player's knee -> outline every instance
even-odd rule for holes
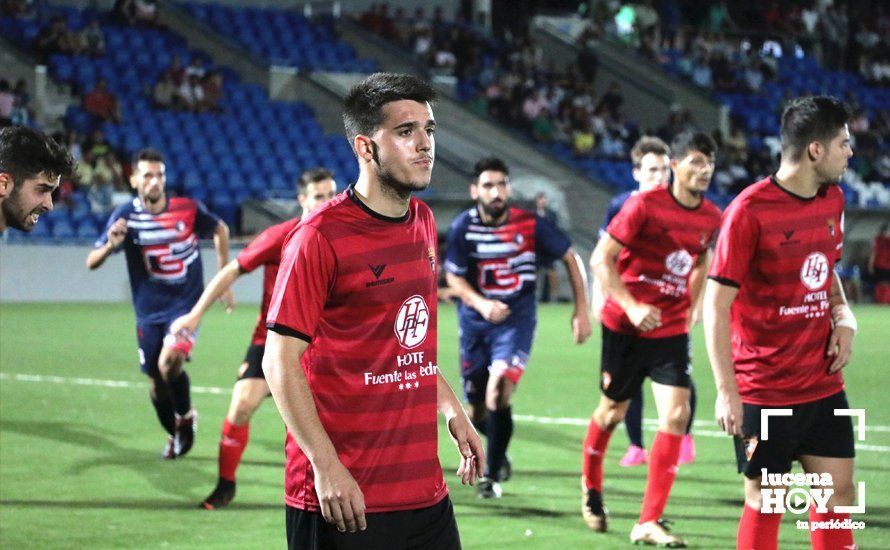
[[[601,401],[594,413],[594,418],[601,428],[611,431],[624,419],[627,409],[626,403],[621,403],[610,400],[601,400]]]
[[[662,420],[660,428],[670,433],[681,434],[685,434],[690,416],[690,411],[687,403],[672,407],[668,412],[665,418]]]
[[[851,480],[850,482],[835,483],[833,487],[834,491],[829,500],[829,508],[833,508],[835,506],[849,506],[854,505],[856,498],[856,489]]]

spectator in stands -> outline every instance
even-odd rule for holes
[[[78,165],[78,177],[81,184],[86,188],[87,196],[90,201],[92,211],[97,214],[105,214],[113,208],[113,195],[115,190],[123,187],[123,173],[122,168],[112,150],[94,157],[89,161],[81,161]]]
[[[12,115],[15,104],[16,97],[14,94],[9,82],[4,79],[0,79],[0,127],[4,127],[9,126],[12,122]]]
[[[595,144],[595,136],[591,127],[590,119],[582,116],[576,122],[572,135],[572,152],[575,157],[585,157],[592,156]]]
[[[553,117],[549,109],[540,109],[536,117],[531,122],[532,138],[539,142],[546,143],[553,141],[556,132],[556,128],[553,122]]]
[[[884,223],[880,227],[872,245],[867,264],[867,270],[871,280],[874,285],[875,302],[879,304],[890,304],[890,232],[888,232],[888,224]]]
[[[178,88],[184,82],[186,73],[179,56],[174,56],[171,61],[171,65],[167,68],[163,74],[173,85]]]
[[[135,0],[134,5],[134,18],[136,23],[144,25],[153,26],[157,25],[159,16],[158,4],[156,0]]]
[[[188,66],[184,70],[184,76],[187,78],[192,76],[196,76],[200,79],[204,77],[207,71],[204,66],[204,62],[203,58],[199,55],[194,57],[190,62]]]
[[[187,78],[177,90],[176,94],[177,98],[176,102],[181,108],[189,111],[196,112],[200,110],[203,103],[204,94],[200,79],[196,74],[190,74]]]
[[[79,41],[75,34],[68,30],[66,18],[60,15],[56,15],[51,18],[49,22],[38,34],[35,43],[35,48],[42,61],[45,63],[49,55],[56,54],[76,55],[80,50]]]
[[[155,107],[163,109],[179,108],[178,101],[177,88],[168,72],[164,72],[155,84],[152,91],[152,100]]]
[[[433,60],[433,66],[438,74],[445,74],[449,75],[453,74],[457,61],[456,57],[452,50],[453,48],[451,41],[446,40],[439,46],[436,49]]]
[[[223,75],[218,72],[213,72],[204,77],[201,83],[203,96],[198,109],[202,111],[222,112],[221,102],[223,97]]]
[[[117,23],[121,25],[133,25],[136,21],[136,9],[134,0],[116,0],[112,12],[112,19]]]
[[[86,93],[83,99],[83,106],[86,111],[104,121],[119,123],[121,122],[121,113],[119,103],[117,97],[107,88],[107,82],[104,78],[100,78],[93,89]]]
[[[83,148],[84,153],[83,157],[86,162],[92,163],[94,159],[107,154],[112,151],[111,146],[107,140],[102,129],[97,126],[92,132],[90,136],[85,142]]]
[[[62,135],[62,139],[57,141],[63,144],[68,151],[75,162],[81,162],[84,157],[81,135],[74,129],[69,129]]]
[[[104,34],[99,24],[98,20],[94,20],[80,32],[80,41],[83,46],[83,53],[96,57],[103,56],[106,48]]]

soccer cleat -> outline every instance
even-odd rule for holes
[[[500,485],[498,482],[486,477],[483,477],[478,480],[477,485],[476,497],[479,499],[498,499],[502,497],[502,490]]]
[[[624,456],[619,463],[620,466],[625,467],[630,467],[645,464],[648,462],[648,454],[645,449],[636,445],[630,445],[627,450]]]
[[[509,480],[512,474],[512,465],[508,456],[505,453],[503,463],[498,472],[498,478],[500,482],[504,482]]]
[[[201,503],[201,507],[207,510],[215,510],[227,506],[233,499],[236,493],[236,485],[235,481],[231,481],[220,477],[217,485],[211,494]]]
[[[686,434],[682,437],[678,464],[692,464],[695,460],[695,446],[693,437],[689,434]]]
[[[650,521],[643,524],[635,524],[630,534],[630,541],[636,545],[651,545],[664,548],[687,548],[686,541],[680,537],[671,533],[667,522],[661,519],[656,521]]]
[[[172,460],[177,457],[175,450],[176,445],[174,436],[170,435],[172,436],[168,436],[167,442],[162,450],[161,455],[161,459]]]
[[[176,425],[174,441],[175,458],[181,457],[188,453],[193,445],[197,428],[197,411],[192,409],[185,415],[181,416],[177,414],[176,419]]]
[[[606,532],[607,526],[608,510],[604,507],[601,492],[594,489],[587,489],[583,475],[581,478],[582,500],[582,516],[585,522],[591,530],[598,532]]]

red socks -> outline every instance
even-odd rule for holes
[[[603,430],[591,417],[584,442],[583,457],[583,464],[582,468],[584,481],[587,489],[592,489],[602,492],[603,469],[602,465],[604,457],[612,432]]]
[[[809,515],[810,523],[810,537],[813,550],[850,550],[855,549],[853,534],[851,529],[812,529],[814,522],[822,522],[836,520],[840,523],[849,518],[849,514],[827,513],[822,514],[817,512],[811,507]]]
[[[765,514],[744,504],[737,535],[737,550],[777,550],[779,530],[783,514]]]
[[[647,484],[640,517],[639,524],[660,519],[666,505],[670,491],[676,476],[682,436],[658,431],[650,448]]]
[[[235,473],[240,463],[242,455],[249,439],[249,423],[240,426],[232,424],[226,419],[223,424],[219,448],[219,456],[218,461],[219,477],[231,481],[235,481]]]

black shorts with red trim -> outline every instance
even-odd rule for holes
[[[247,351],[243,362],[238,373],[238,380],[249,378],[256,378],[265,379],[262,367],[262,363],[265,349],[265,345],[251,344]]]
[[[793,462],[803,455],[838,458],[855,458],[855,447],[851,416],[836,415],[835,410],[850,408],[844,390],[833,395],[813,402],[784,407],[767,407],[743,403],[743,438],[735,437],[735,447],[738,471],[750,479],[760,479],[763,468],[768,473],[787,473],[791,471]],[[767,440],[762,439],[762,411],[770,409],[791,409],[792,416],[769,415],[767,422]]]
[[[335,525],[327,523],[320,512],[309,512],[286,505],[286,530],[289,549],[312,550],[362,550],[381,549],[404,550],[413,549],[436,550],[461,550],[461,544],[451,499],[447,496],[438,503],[430,507],[413,510],[366,514],[367,530],[351,533],[338,531]]]
[[[617,402],[627,401],[638,392],[646,377],[659,384],[687,388],[692,386],[689,340],[688,334],[684,334],[662,338],[643,338],[613,331],[602,325],[602,343],[600,388],[605,396]]]

